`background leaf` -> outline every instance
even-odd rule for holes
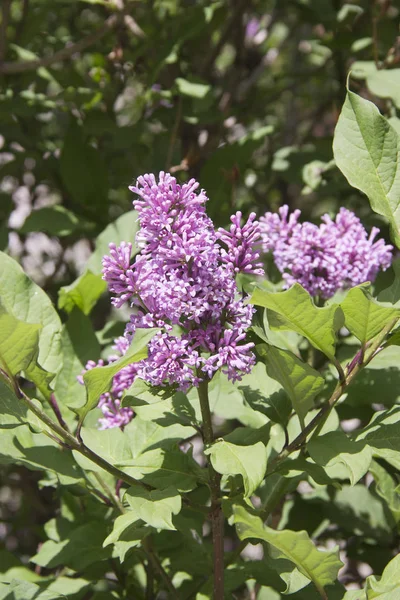
[[[400,243],[400,208],[398,200],[400,193],[400,172],[398,168],[398,156],[400,148],[399,136],[374,104],[349,91],[336,127],[333,146],[336,163],[352,186],[362,191],[368,196],[372,209],[379,214],[386,217],[390,223],[393,240],[398,247]]]

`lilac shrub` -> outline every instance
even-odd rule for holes
[[[99,405],[104,415],[100,425],[104,428],[122,426],[132,418],[131,410],[120,408],[120,397],[136,378],[141,378],[154,386],[174,386],[177,390],[186,391],[192,386],[198,386],[201,381],[211,379],[219,368],[234,382],[250,371],[255,362],[252,343],[246,343],[246,331],[250,327],[254,309],[238,291],[235,278],[238,273],[263,275],[263,267],[254,248],[260,241],[260,228],[253,212],[245,224],[241,225],[242,214],[238,212],[231,217],[232,224],[229,231],[215,229],[205,210],[207,196],[194,179],[180,186],[170,174],[161,172],[157,181],[154,175],[142,175],[131,189],[139,198],[132,203],[138,214],[140,228],[135,241],[140,253],[131,261],[132,242],[124,242],[118,247],[110,243],[110,254],[103,259],[103,276],[112,295],[112,303],[117,309],[128,303],[132,310],[124,335],[115,342],[116,355],[110,358],[112,362],[125,353],[137,329],[155,327],[161,329],[149,343],[147,358],[122,369],[114,379],[111,392],[103,395]],[[89,363],[86,368],[92,368],[94,363]]]
[[[369,235],[356,215],[348,209],[341,208],[334,221],[326,214],[321,219],[322,223],[318,226],[309,222],[299,223],[300,209],[289,215],[289,207],[285,205],[279,209],[279,214],[268,212],[260,220],[262,243],[264,252],[272,252],[273,259],[285,282],[286,289],[298,281],[312,296],[325,300],[333,296],[336,291],[346,289],[368,281],[373,282],[379,270],[386,270],[391,264],[393,246],[385,244],[384,239],[375,240],[380,230],[374,227]]]

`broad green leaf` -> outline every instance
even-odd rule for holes
[[[156,388],[142,379],[138,378],[132,384],[124,393],[121,402],[121,406],[125,407],[132,406],[134,407],[150,405],[164,401],[170,398],[174,393],[174,389],[160,388]]]
[[[198,83],[192,82],[182,78],[178,77],[175,81],[178,91],[181,95],[199,99],[203,99],[208,94],[211,89],[210,85],[202,83]]]
[[[0,303],[0,364],[6,372],[13,376],[24,370],[33,362],[35,362],[38,354],[38,347],[40,331],[43,325],[23,322],[17,319],[11,314],[7,312]]]
[[[307,449],[312,459],[319,465],[324,467],[329,477],[334,478],[349,478],[352,486],[354,485],[365,475],[369,468],[372,457],[371,449],[363,441],[355,442],[349,439],[343,431],[332,431],[323,435],[315,436],[308,442]]]
[[[113,428],[102,430],[86,427],[81,428],[81,436],[86,446],[111,464],[121,463],[131,458],[132,454],[129,447],[127,436],[118,428]],[[96,464],[82,456],[82,455],[74,451],[74,455],[77,461],[84,469],[103,473],[103,469]]]
[[[366,582],[366,596],[367,600],[379,599],[380,600],[400,600],[400,554],[397,554],[387,565],[384,570],[381,577],[377,577],[374,575],[368,576]]]
[[[386,469],[377,462],[373,460],[369,470],[373,476],[376,484],[376,491],[379,495],[387,504],[397,524],[400,520],[400,486],[396,480],[396,482]]]
[[[197,431],[193,428],[179,423],[165,424],[161,418],[160,423],[141,419],[137,414],[134,420],[125,427],[124,434],[128,444],[132,457],[138,456],[149,449],[162,448],[173,448],[183,440],[192,437]]]
[[[396,406],[386,411],[380,411],[376,412],[370,422],[357,436],[357,440],[362,440],[371,447],[373,455],[383,458],[398,469],[400,469],[400,408]]]
[[[393,319],[400,316],[400,309],[384,307],[373,300],[368,291],[364,286],[359,286],[350,290],[341,304],[345,317],[345,324],[348,329],[352,333],[363,343],[368,341],[376,335]]]
[[[382,303],[387,303],[395,306],[396,307],[400,307],[400,259],[395,259],[392,264],[392,267],[395,273],[395,277],[391,285],[380,292],[378,296],[378,301]]]
[[[267,455],[265,445],[261,442],[246,446],[241,446],[222,440],[218,440],[209,448],[204,452],[210,456],[212,465],[217,472],[223,475],[241,475],[243,479],[245,492],[245,497],[250,497],[261,483],[265,475],[267,463]]]
[[[267,344],[260,344],[255,347],[257,352],[265,363],[268,375],[280,383],[287,393],[292,403],[294,409],[302,421],[309,410],[313,405],[313,400],[322,390],[324,386],[324,380],[318,372],[309,365],[303,362],[290,352]]]
[[[82,372],[89,360],[97,361],[100,357],[100,347],[93,329],[90,319],[86,316],[76,307],[70,314],[68,320],[64,325],[61,334],[62,368],[57,375],[54,385],[54,392],[60,405],[66,406],[70,408],[79,408],[84,405],[86,397],[86,392],[85,387],[76,379]]]
[[[77,231],[90,229],[91,224],[79,218],[72,212],[61,205],[57,205],[49,207],[44,207],[33,211],[27,218],[19,231],[24,234],[39,231],[43,231],[52,236],[56,236],[60,237],[67,236]]]
[[[391,98],[398,109],[400,106],[400,69],[396,68],[394,69],[376,69],[367,74],[366,82],[371,93],[380,98]]]
[[[325,354],[328,358],[333,359],[335,353],[336,333],[343,324],[343,313],[339,306],[333,304],[327,307],[321,308],[316,307],[307,291],[296,283],[288,291],[273,293],[256,287],[249,302],[256,305],[265,307],[275,312],[268,315],[271,328],[286,330],[292,329],[303,336],[316,348]]]
[[[113,554],[117,555],[121,563],[124,561],[127,554],[130,550],[140,546],[142,539],[154,530],[140,521],[134,511],[130,511],[116,518],[114,522],[113,529],[109,536],[104,541],[103,546],[105,547],[113,543],[114,549]]]
[[[27,411],[22,401],[18,399],[8,385],[0,377],[0,430],[5,427],[7,428],[16,427],[26,422],[26,415]],[[2,436],[2,431],[0,437]]]
[[[133,246],[132,255],[136,254],[138,250],[134,245],[136,234],[139,228],[138,215],[136,211],[132,210],[122,215],[112,223],[107,226],[99,235],[96,240],[96,245],[95,250],[91,256],[86,266],[88,270],[97,275],[101,275],[102,271],[102,260],[103,256],[109,253],[109,243],[114,243],[118,246],[122,241],[131,242]]]
[[[155,334],[157,333],[158,329],[153,328],[151,329],[140,329],[136,331],[132,342],[125,355],[116,361],[104,367],[97,367],[85,373],[83,378],[88,393],[87,401],[84,407],[79,410],[80,422],[82,423],[88,412],[94,408],[97,404],[101,395],[110,390],[114,375],[127,365],[137,362],[147,357],[147,348],[148,344]]]
[[[96,275],[89,270],[87,270],[71,284],[67,286],[61,287],[59,291],[58,308],[70,313],[76,305],[85,315],[88,315],[106,289],[107,285],[100,275]]]
[[[273,422],[286,425],[292,410],[291,403],[287,395],[280,384],[276,380],[269,377],[266,371],[265,365],[259,361],[255,365],[250,374],[244,376],[237,386],[242,393],[245,399],[252,408],[263,413]],[[251,423],[244,423],[251,426]]]
[[[335,582],[339,570],[342,566],[337,549],[329,551],[321,551],[316,548],[305,531],[275,530],[263,525],[261,519],[248,513],[244,508],[238,506],[235,510],[234,519],[240,539],[254,538],[263,540],[270,544],[276,551],[276,557],[289,559],[296,565],[300,572],[312,581],[323,598],[326,598],[324,587]]]
[[[51,591],[46,589],[42,590],[40,586],[36,583],[14,579],[8,584],[4,584],[0,583],[0,600],[56,600],[65,599],[65,595],[58,591]]]
[[[33,282],[26,276],[18,263],[0,251],[0,292],[1,302],[5,309],[17,319],[26,323],[43,325],[39,332],[39,345],[38,364],[49,373],[57,373],[62,365],[60,358],[60,338],[62,325],[59,317],[47,295]]]
[[[372,209],[379,214],[386,217],[390,225],[393,239],[398,247],[400,243],[399,227],[400,223],[400,172],[398,168],[400,139],[397,133],[380,113],[377,107],[372,103],[360,97],[352,92],[348,92],[335,132],[333,145],[334,155],[337,165],[352,186],[362,191],[368,196]]]
[[[32,433],[27,425],[23,425],[14,428],[6,423],[5,428],[0,428],[0,436],[1,440],[0,449],[0,463],[7,464],[12,464],[16,463],[21,464],[33,470],[46,471],[53,473],[62,485],[72,485],[81,484],[84,478],[81,470],[79,466],[75,461],[71,453],[65,451],[55,442],[42,433]],[[26,421],[30,421],[29,414],[25,419],[24,415],[20,418]],[[15,417],[19,419],[18,413]]]
[[[225,419],[234,419],[239,421],[245,425],[256,428],[263,426],[269,420],[260,412],[255,410],[247,403],[241,390],[238,385],[228,380],[227,376],[219,371],[215,375],[209,384],[209,399],[211,411],[218,416]],[[242,379],[240,383],[246,385],[246,381]]]
[[[183,492],[187,492],[194,489],[197,485],[198,481],[204,482],[206,476],[203,469],[200,468],[189,452],[185,453],[178,449],[172,450],[166,450],[163,448],[158,448],[149,450],[139,456],[120,465],[126,473],[150,485],[162,490],[172,486],[178,490]]]
[[[104,221],[106,217],[104,210],[108,203],[108,180],[107,167],[100,152],[92,146],[85,140],[82,128],[74,120],[69,128],[64,143],[60,158],[60,171],[63,182],[75,207],[85,206],[86,210]]]
[[[107,526],[106,522],[92,521],[74,529],[68,538],[59,542],[48,540],[41,546],[37,554],[30,559],[33,563],[43,567],[52,568],[60,565],[69,567],[79,571],[96,562],[108,559],[112,550],[103,548],[103,541],[106,536],[106,530]]]
[[[137,517],[149,525],[158,529],[175,530],[176,528],[172,521],[173,515],[177,515],[180,511],[182,506],[181,496],[177,493],[176,488],[170,487],[163,490],[151,490],[149,491],[138,486],[132,486],[126,492],[123,499],[129,504]]]

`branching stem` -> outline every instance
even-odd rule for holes
[[[210,460],[208,460],[208,466],[210,479],[211,503],[210,517],[212,530],[214,566],[213,572],[214,576],[214,600],[223,600],[224,596],[224,518],[221,506],[221,501],[220,476],[213,467]],[[198,391],[203,422],[203,438],[205,446],[210,446],[214,441],[212,422],[208,393],[208,381],[202,381],[199,386]]]
[[[141,481],[134,478],[119,469],[108,462],[85,445],[82,441],[78,441],[74,436],[67,431],[58,423],[54,421],[45,413],[27,396],[23,393],[14,380],[14,388],[17,395],[26,405],[41,421],[67,444],[69,448],[78,452],[117,478],[121,479],[130,485],[139,485],[147,489],[152,489]]]

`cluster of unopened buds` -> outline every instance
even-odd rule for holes
[[[154,327],[160,330],[149,342],[147,358],[124,367],[114,378],[112,390],[100,398],[99,406],[104,414],[99,425],[104,428],[126,425],[133,417],[132,408],[121,408],[122,395],[138,377],[155,386],[170,386],[183,392],[205,380],[210,380],[219,369],[231,380],[235,381],[250,372],[255,362],[252,343],[246,342],[246,332],[251,325],[254,309],[237,287],[236,276],[241,273],[263,276],[264,272],[258,250],[271,251],[287,287],[297,281],[314,296],[329,298],[339,289],[374,279],[379,269],[390,266],[392,249],[381,240],[373,242],[378,232],[375,228],[369,237],[357,217],[347,209],[341,209],[334,222],[326,215],[320,228],[310,223],[298,223],[299,211],[295,211],[288,219],[288,207],[283,207],[278,214],[268,213],[257,222],[253,212],[243,225],[240,211],[232,216],[230,230],[216,229],[205,211],[207,197],[195,179],[181,185],[169,173],[160,172],[158,180],[151,174],[139,177],[135,186],[129,189],[139,197],[132,203],[137,212],[140,226],[135,242],[138,252],[132,259],[132,242],[122,242],[118,247],[110,243],[110,252],[103,260],[103,276],[112,295],[112,304],[118,308],[128,304],[132,311],[123,336],[115,340],[113,361],[125,354],[137,329]],[[89,361],[86,370],[102,364]]]

